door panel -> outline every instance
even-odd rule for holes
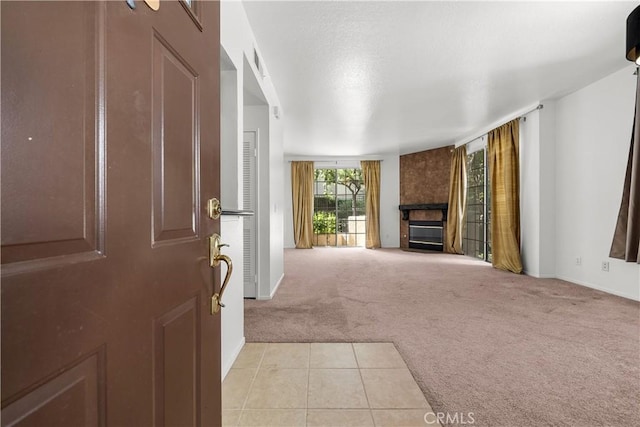
[[[2,263],[11,263],[14,270],[38,268],[41,260],[64,255],[102,250],[98,234],[103,222],[99,201],[102,191],[98,153],[104,149],[97,130],[105,126],[96,106],[102,101],[98,89],[104,54],[99,42],[104,26],[96,25],[104,16],[100,7],[92,3],[80,4],[55,20],[45,19],[60,8],[53,4],[28,3],[21,5],[9,3],[2,8],[2,44],[11,48],[2,52],[3,67],[2,80],[3,139],[10,138],[15,141],[10,150],[3,150],[2,167]],[[38,82],[46,82],[48,94],[44,95]],[[70,259],[53,259],[49,266]],[[61,97],[69,101],[62,104],[55,101]],[[25,221],[24,212],[29,212],[29,220]],[[16,265],[20,260],[33,262]],[[35,22],[39,29],[33,29]]]
[[[200,345],[199,317],[200,318],[198,297],[194,297],[185,303],[162,316],[155,322],[155,352],[154,356],[155,376],[155,425],[198,425],[200,393],[199,387],[200,369],[199,351]]]
[[[154,244],[185,238],[197,239],[198,214],[200,183],[198,171],[199,149],[197,129],[199,122],[198,100],[199,96],[199,87],[196,73],[190,65],[176,53],[172,47],[156,33],[153,42],[153,111],[154,205]]]
[[[156,13],[139,0],[134,11],[123,1],[104,2],[2,2],[2,150],[2,425],[93,425],[218,425],[220,421],[220,316],[209,316],[208,299],[219,286],[219,272],[208,268],[206,236],[219,231],[219,222],[206,218],[204,201],[219,194],[219,3],[197,2],[198,27],[181,2],[163,2]],[[207,112],[201,122],[199,112]]]
[[[56,375],[60,375],[104,343],[104,319],[86,314],[78,304],[68,304],[64,309],[55,303],[58,294],[77,295],[85,290],[80,282],[69,283],[65,268],[73,264],[80,270],[96,264],[102,258],[104,218],[101,214],[103,189],[104,146],[100,131],[106,125],[98,107],[102,101],[104,53],[103,44],[105,10],[100,4],[78,3],[75,8],[53,3],[2,2],[2,11],[2,198],[2,390],[3,423],[6,405],[23,397]],[[38,352],[39,348],[58,348],[55,357]],[[60,15],[60,21],[50,17]]]
[[[102,352],[90,356],[78,364],[58,375],[55,379],[36,389],[2,411],[2,421],[5,426],[35,426],[65,427],[72,426],[95,426],[100,425],[100,421],[104,416],[105,400],[99,384],[104,380],[104,367],[103,356]],[[69,407],[77,408],[73,412],[65,411]]]

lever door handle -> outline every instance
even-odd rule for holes
[[[214,293],[211,299],[211,314],[214,315],[218,313],[222,307],[226,306],[220,301],[227,286],[233,270],[232,260],[229,256],[220,254],[216,258],[218,262],[222,261],[226,264],[227,268],[224,280],[219,293]]]
[[[217,267],[222,261],[227,265],[227,270],[219,293],[214,292],[211,298],[211,315],[217,314],[224,305],[221,301],[224,292],[227,286],[233,270],[233,266],[231,258],[228,256],[220,253],[220,249],[225,246],[229,246],[230,245],[221,243],[221,236],[215,233],[209,237],[209,259],[210,267],[213,268]]]

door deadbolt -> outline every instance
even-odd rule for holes
[[[215,220],[217,220],[220,216],[222,212],[222,209],[220,201],[216,198],[213,198],[208,200],[207,205],[207,215],[210,219]]]

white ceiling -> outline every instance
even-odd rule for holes
[[[418,151],[451,143],[529,105],[573,91],[629,64],[624,58],[626,18],[638,2],[463,2],[243,1],[245,8],[271,79],[282,104],[285,133],[284,154],[316,156],[323,155],[350,156]]]

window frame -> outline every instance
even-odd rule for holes
[[[332,165],[333,166],[314,165],[314,204],[313,211],[315,219],[317,212],[328,212],[335,215],[335,230],[331,233],[316,233],[315,220],[314,223],[314,240],[317,244],[322,245],[341,247],[364,247],[366,243],[366,208],[364,205],[366,202],[366,188],[362,182],[362,188],[356,196],[356,205],[354,209],[352,196],[347,187],[339,183],[337,179],[339,170],[352,169],[357,169],[361,171],[360,167],[351,167]],[[341,231],[341,214],[345,213],[340,208],[340,200],[352,200],[351,207],[356,213],[355,217],[364,216],[363,220],[355,219],[356,227],[356,232]],[[317,170],[333,170],[336,177],[335,183],[329,184],[332,188],[329,192],[326,191],[327,185],[326,177],[324,175],[321,180],[316,179],[318,175]],[[322,207],[318,208],[316,200],[320,197],[325,197],[328,195],[334,196],[334,200],[332,210]],[[316,237],[327,234],[335,236],[335,244],[333,239],[328,239],[321,241]],[[362,209],[357,208],[360,202],[363,204]],[[357,231],[362,227],[362,232]],[[350,244],[353,238],[354,244]],[[340,186],[344,187],[341,192]]]
[[[467,197],[465,202],[466,206],[464,221],[463,246],[462,248],[465,255],[488,262],[492,262],[491,231],[491,198],[490,179],[488,163],[488,149],[485,135],[471,142],[467,146]],[[479,151],[483,151],[483,181],[481,185],[470,186],[469,178],[471,175],[471,161],[470,157]],[[475,207],[482,206],[482,221],[469,221],[469,211],[471,206]],[[472,189],[482,189],[482,203],[469,204],[470,200],[469,196]],[[482,228],[482,235],[479,239],[477,233],[473,236],[469,235],[470,229],[469,224],[474,224],[475,230],[480,223]],[[471,242],[474,242],[473,249],[469,248]],[[478,246],[482,246],[482,252],[478,251]]]

